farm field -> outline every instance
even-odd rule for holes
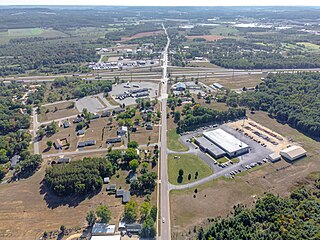
[[[190,154],[169,154],[168,157],[168,174],[169,182],[173,184],[183,184],[192,182],[198,179],[204,178],[204,177],[208,176],[213,173],[209,166],[205,163],[198,157],[194,155]],[[179,169],[182,169],[184,172],[182,179],[181,178],[182,181],[179,180]],[[195,175],[197,171],[199,175],[198,175],[197,179],[195,179]],[[191,178],[189,181],[188,176],[190,174],[191,174]]]
[[[276,163],[269,163],[240,174],[233,179],[220,178],[197,187],[198,193],[194,193],[195,188],[181,191],[173,191],[170,196],[172,228],[172,235],[178,237],[175,239],[184,239],[190,230],[196,225],[205,223],[208,217],[228,216],[233,206],[241,203],[248,206],[252,205],[256,198],[262,195],[266,192],[270,192],[284,196],[289,195],[291,190],[296,187],[301,183],[305,182],[309,175],[320,168],[320,164],[318,160],[320,143],[306,136],[287,125],[280,124],[275,120],[268,117],[266,112],[257,112],[247,116],[260,124],[275,131],[283,136],[290,138],[293,141],[301,144],[308,152],[306,157],[291,164],[283,160]]]
[[[123,37],[121,38],[121,42],[125,42],[130,40],[135,39],[146,37],[162,34],[165,33],[161,30],[157,31],[147,32],[142,32],[129,37]]]
[[[0,43],[4,44],[7,43],[12,39],[20,38],[35,37],[51,38],[60,37],[68,37],[68,35],[62,32],[55,30],[51,29],[33,28],[24,28],[22,29],[8,29],[8,31],[4,31],[0,32]]]
[[[187,36],[185,37],[189,40],[192,40],[200,38],[206,39],[204,40],[208,41],[214,41],[219,40],[224,38],[225,37],[214,35],[201,35],[197,36]]]

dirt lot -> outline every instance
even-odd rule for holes
[[[122,37],[120,42],[130,41],[128,40],[130,40],[139,38],[152,36],[161,34],[165,33],[161,30],[157,31],[149,32],[144,32],[136,34],[130,37]]]
[[[214,83],[219,83],[228,88],[233,89],[237,89],[245,87],[250,88],[250,87],[254,87],[261,82],[261,77],[263,77],[263,75],[259,74],[252,74],[250,75],[244,75],[236,76],[232,77],[232,76],[225,77],[221,77],[217,76],[214,78],[210,78],[201,80],[203,83],[211,85]]]
[[[289,145],[295,144],[294,143],[285,137],[257,123],[251,119],[248,119],[248,120],[244,122],[243,120],[238,121],[227,124],[231,127],[235,129],[237,128],[243,130],[244,133],[251,137],[255,140],[260,142],[266,144],[268,149],[278,153]],[[261,137],[260,137],[253,133],[255,131],[260,133],[270,138],[269,142]],[[268,132],[276,135],[278,137],[272,136],[266,132]],[[275,143],[273,145],[270,141],[271,141]]]
[[[146,128],[144,127],[138,127],[138,128],[137,132],[134,132],[130,133],[130,140],[133,141],[137,141],[140,145],[144,145],[148,143],[148,142],[153,143],[158,143],[159,141],[159,126],[153,126],[153,130],[146,130]],[[150,142],[149,139],[149,135],[150,137]]]
[[[178,236],[174,239],[187,239],[188,231],[192,231],[194,226],[204,222],[209,217],[225,216],[231,212],[234,205],[241,203],[251,206],[257,197],[262,195],[266,192],[271,192],[283,196],[287,196],[291,190],[306,181],[306,177],[312,172],[320,170],[320,163],[318,157],[320,150],[320,143],[309,138],[287,125],[282,125],[275,120],[268,117],[265,112],[259,112],[249,117],[264,126],[275,131],[285,137],[289,137],[293,141],[303,145],[308,152],[308,156],[291,164],[282,160],[274,164],[270,163],[240,175],[231,180],[221,179],[213,181],[198,187],[198,192],[194,199],[194,189],[191,189],[178,192],[172,192],[170,196],[173,236]]]
[[[39,122],[43,122],[61,118],[71,116],[78,114],[79,114],[79,112],[75,107],[71,108],[68,108],[72,102],[70,101],[66,102],[60,103],[49,105],[51,106],[45,106],[41,108],[41,114],[37,117],[39,118],[38,120]],[[57,111],[54,110],[57,109]],[[49,112],[46,111],[50,110],[49,111]]]
[[[191,40],[199,38],[202,38],[206,40],[207,41],[214,41],[219,40],[225,38],[221,36],[211,35],[203,35],[201,36],[186,36],[187,39]]]

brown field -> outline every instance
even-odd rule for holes
[[[149,140],[149,135],[150,137],[150,143],[158,143],[159,141],[159,126],[153,126],[153,130],[146,130],[146,128],[144,127],[138,127],[138,128],[137,132],[131,132],[130,135],[130,140],[132,141],[136,141],[140,144],[138,145],[144,145],[148,144]]]
[[[70,147],[64,147],[63,150],[67,152],[76,151],[78,142],[88,140],[96,140],[96,145],[92,146],[85,147],[86,150],[91,149],[103,148],[107,147],[106,139],[112,137],[116,137],[117,128],[114,120],[113,126],[110,131],[108,123],[109,122],[107,118],[102,118],[95,120],[91,121],[89,129],[85,129],[86,133],[82,136],[76,136],[76,124],[72,123],[71,119],[69,120],[70,124],[70,128],[63,128],[63,126],[59,128],[59,132],[58,132],[53,135],[49,137],[44,137],[40,142],[40,151],[46,154],[56,153],[60,152],[53,147],[49,151],[46,144],[47,140],[51,140],[53,143],[57,139],[67,138],[68,142],[70,143]],[[104,128],[104,137],[102,141],[102,132]],[[115,145],[118,146],[120,145]]]
[[[41,113],[38,117],[39,122],[51,121],[52,120],[66,117],[75,115],[80,113],[75,107],[71,109],[68,108],[68,107],[71,102],[62,102],[64,103],[53,104],[49,106],[47,106],[41,107]],[[56,108],[59,110],[55,111],[55,109]],[[46,111],[49,110],[49,111],[47,114]]]
[[[231,77],[233,76],[227,77],[221,77],[217,76],[213,78],[202,79],[201,82],[205,83],[210,85],[217,82],[228,88],[233,89],[237,89],[245,87],[249,88],[250,87],[254,87],[261,82],[261,77],[265,76],[261,74],[252,74],[250,75],[243,75],[237,76]]]
[[[4,184],[0,185],[0,198],[1,202],[0,209],[0,239],[20,240],[31,239],[37,239],[42,235],[44,231],[48,231],[58,230],[62,224],[69,228],[86,227],[86,222],[85,218],[88,211],[93,210],[100,204],[107,204],[112,213],[112,220],[109,222],[117,225],[123,213],[124,206],[121,202],[121,198],[115,198],[114,195],[108,195],[105,190],[106,186],[96,195],[90,198],[80,199],[75,198],[63,199],[55,196],[50,193],[45,193],[41,187],[41,182],[48,164],[44,163],[41,169],[28,179],[8,184]],[[125,178],[129,172],[126,171],[119,171],[119,178],[115,174],[111,179],[111,183],[116,183],[118,187],[128,189],[129,185],[125,184]],[[156,204],[156,189],[151,197],[152,206]],[[138,201],[139,205],[144,201],[144,198],[131,196],[133,200]]]
[[[250,118],[264,126],[275,131],[283,136],[291,138],[295,142],[302,144],[304,148],[308,151],[308,156],[291,164],[283,160],[275,164],[269,163],[244,173],[231,180],[222,178],[207,183],[199,187],[195,199],[194,196],[194,189],[172,192],[170,196],[171,210],[171,225],[175,239],[192,239],[188,234],[190,229],[192,233],[194,225],[204,224],[209,217],[227,216],[232,211],[232,207],[238,203],[242,203],[248,206],[252,206],[256,198],[262,195],[266,192],[270,192],[284,196],[288,196],[291,190],[303,183],[307,181],[307,177],[313,172],[320,170],[319,154],[320,152],[320,143],[315,141],[286,125],[282,125],[275,120],[268,117],[266,113],[258,112],[253,115],[249,115]]]
[[[187,39],[191,40],[199,38],[202,38],[206,40],[207,41],[214,41],[219,40],[225,38],[221,36],[211,35],[203,35],[201,36],[186,36]]]
[[[146,32],[139,33],[134,35],[130,37],[123,37],[121,38],[121,42],[130,41],[128,40],[136,39],[144,37],[146,37],[162,34],[165,32],[161,30],[158,31]]]

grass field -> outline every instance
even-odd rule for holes
[[[50,106],[41,107],[41,113],[38,117],[39,122],[43,122],[61,118],[75,115],[80,113],[75,107],[71,108],[69,108],[71,101],[66,102],[60,103],[49,105]]]
[[[210,32],[212,35],[216,35],[225,36],[235,35],[239,32],[236,28],[224,25],[220,25],[218,26],[217,26],[211,29]]]
[[[314,51],[320,51],[320,47],[319,45],[307,42],[299,42],[296,44],[303,45],[304,45],[307,50]]]
[[[170,150],[177,151],[181,152],[186,151],[189,149],[181,143],[180,142],[178,139],[179,139],[180,135],[176,133],[176,129],[174,128],[175,129],[168,130],[167,135],[167,146]]]
[[[169,182],[173,184],[183,184],[195,181],[196,180],[208,176],[213,173],[209,166],[196,156],[191,154],[169,154],[168,157],[168,170]],[[178,181],[178,175],[179,169],[182,169],[184,172],[184,174],[181,182]],[[195,174],[197,171],[199,175],[197,179],[195,179]],[[192,179],[188,180],[188,175],[191,174],[191,178]]]
[[[33,28],[27,28],[23,29],[9,29],[8,31],[4,32],[0,32],[0,43],[5,44],[3,43],[7,43],[12,39],[20,38],[35,37],[42,37],[46,38],[63,37],[67,37],[68,35],[59,31],[51,29]]]

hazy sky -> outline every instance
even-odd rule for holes
[[[243,5],[250,6],[277,6],[281,5],[296,6],[320,6],[320,0],[256,0],[0,0],[0,5],[129,5],[139,5],[146,6],[150,5],[163,6],[239,6]]]

